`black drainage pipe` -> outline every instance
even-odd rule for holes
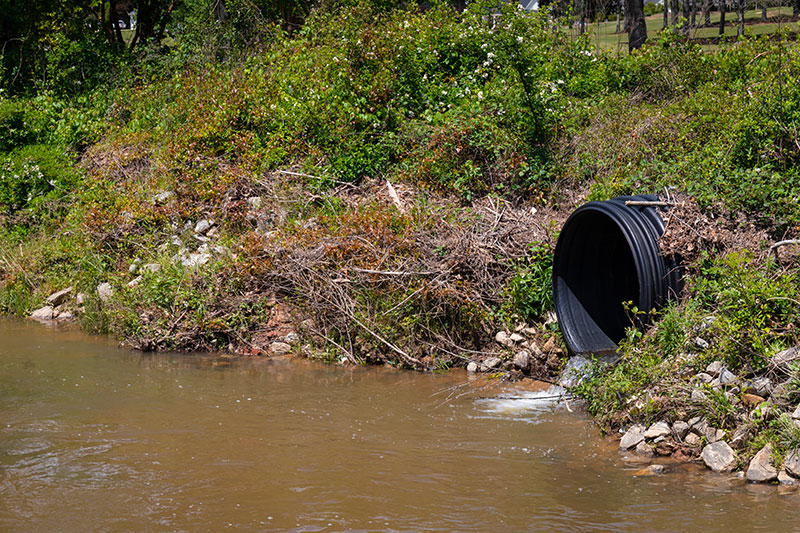
[[[626,205],[626,202],[658,202],[656,195],[620,196],[604,202],[589,202],[572,213],[562,228],[554,253],[553,278],[554,305],[561,330],[568,348],[574,354],[602,354],[616,352],[618,344],[625,336],[625,330],[632,325],[631,314],[625,307],[625,302],[631,302],[638,310],[646,312],[658,308],[680,293],[683,278],[674,259],[661,256],[659,240],[666,229],[657,207],[642,205]],[[641,329],[646,321],[647,314],[634,319],[635,325]]]

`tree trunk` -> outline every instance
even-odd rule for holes
[[[719,0],[720,6],[720,14],[719,31],[719,35],[724,35],[725,31],[726,2],[728,0]]]
[[[761,5],[761,22],[766,22],[767,20],[767,8],[766,1],[762,0]]]
[[[663,2],[663,23],[662,30],[667,28],[669,21],[668,15],[669,9],[669,5],[668,7],[669,1],[665,0]]]
[[[616,23],[616,29],[614,33],[619,34],[621,30],[621,15],[623,7],[623,3],[622,0],[618,0],[617,4]]]
[[[682,0],[682,17],[684,20],[681,26],[681,31],[684,35],[688,35],[689,31],[689,25],[691,16],[690,11],[690,0]]]
[[[737,20],[738,24],[737,29],[737,37],[741,38],[744,34],[744,10],[746,5],[745,0],[737,0]]]
[[[227,12],[224,0],[213,0],[213,8],[212,8],[215,20],[219,22],[224,24],[227,18]]]
[[[712,3],[708,0],[703,0],[703,6],[704,26],[711,26],[710,14]]]
[[[690,27],[695,27],[696,25],[697,2],[697,0],[690,0],[691,8],[690,7],[691,13],[691,18]]]
[[[629,39],[628,48],[629,46],[629,52],[639,48],[643,45],[647,38],[647,32],[646,23],[643,11],[643,0],[628,0],[626,3],[626,20],[630,20],[628,35]]]
[[[678,19],[679,7],[679,0],[671,0],[670,4],[671,16],[671,24],[674,29],[677,24]],[[665,0],[665,4],[666,2],[668,0]]]

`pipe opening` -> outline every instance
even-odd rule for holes
[[[625,205],[626,200],[655,200],[652,196],[614,198],[605,202],[591,202],[577,209],[564,224],[555,249],[553,272],[554,304],[560,327],[569,350],[576,354],[594,353],[599,355],[616,352],[627,328],[634,324],[623,302],[630,302],[641,311],[648,311],[663,304],[680,291],[681,279],[673,261],[660,255],[659,241],[664,229],[663,222],[657,210],[652,207],[638,208]],[[637,319],[636,327],[643,326]]]

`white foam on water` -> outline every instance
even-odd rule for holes
[[[476,400],[476,407],[485,414],[492,417],[529,418],[532,414],[536,419],[538,414],[553,412],[556,408],[564,408],[564,398],[568,391],[561,386],[552,386],[544,390],[538,391],[510,391],[493,398],[483,398]]]

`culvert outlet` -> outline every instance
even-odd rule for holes
[[[657,196],[641,195],[617,197],[607,201],[587,203],[573,212],[564,224],[555,248],[553,271],[553,295],[555,308],[561,330],[570,352],[576,354],[603,354],[616,351],[619,343],[625,336],[625,329],[632,325],[631,312],[626,310],[625,301],[641,311],[657,309],[680,292],[682,283],[681,274],[674,259],[661,256],[659,242],[665,228],[657,206],[626,205],[626,202],[658,202]],[[633,323],[640,328],[645,324],[647,315],[640,315]]]

